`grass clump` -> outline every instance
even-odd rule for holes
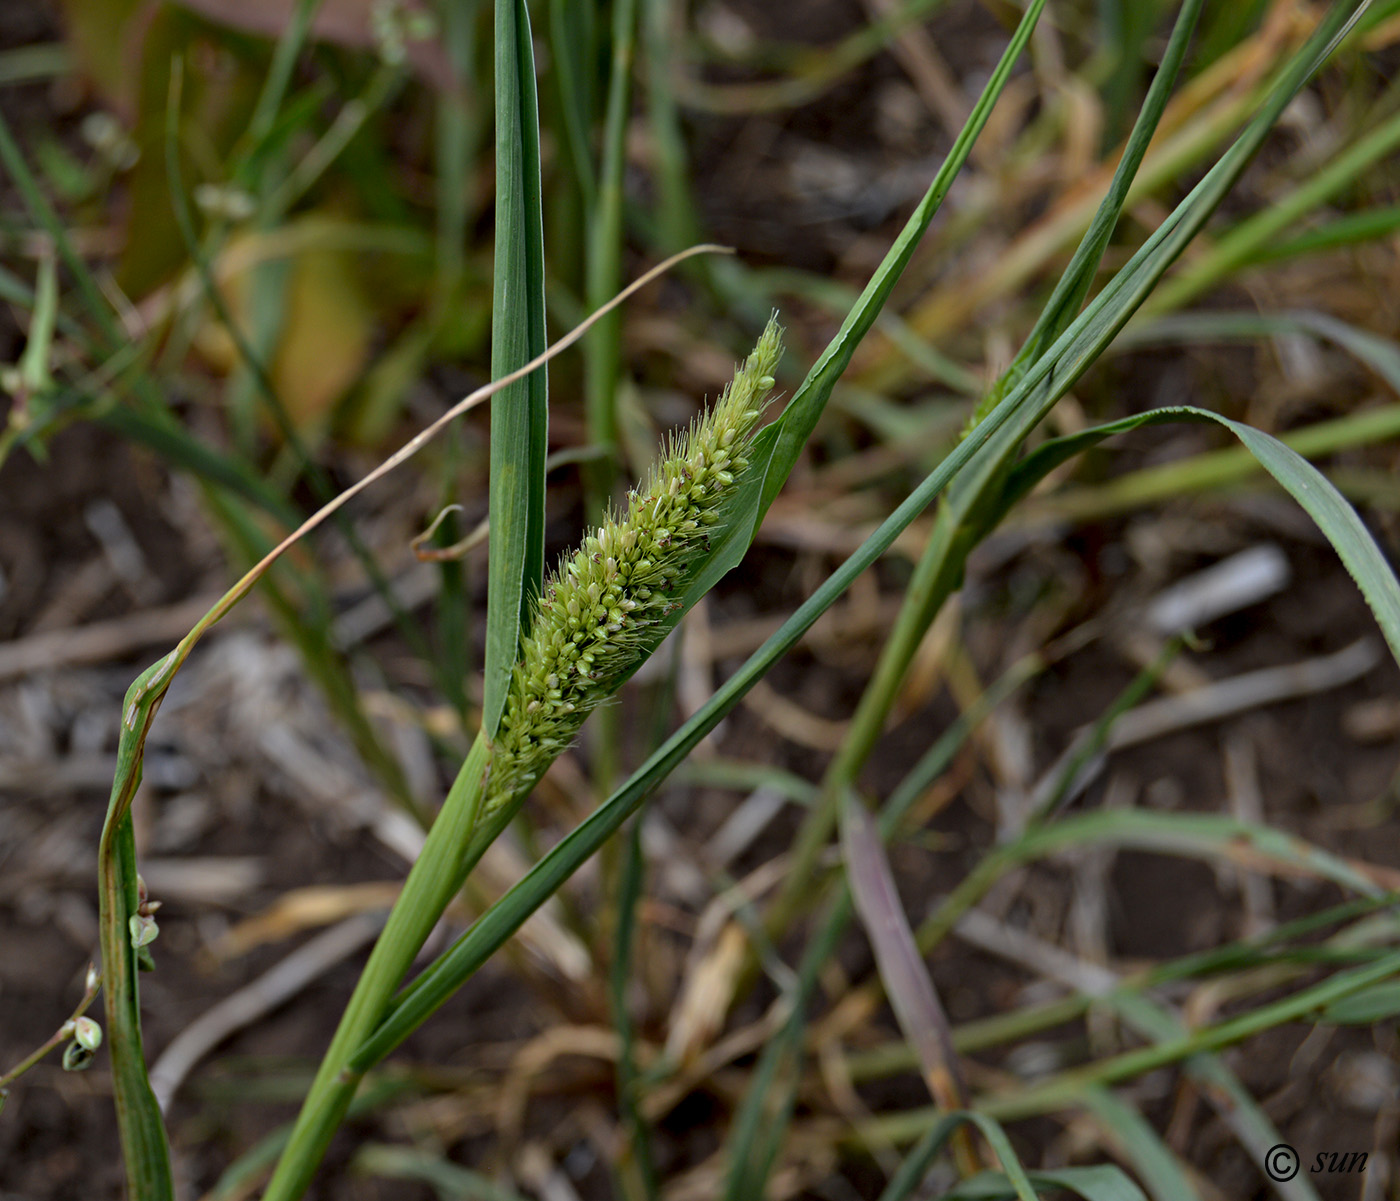
[[[755,347],[715,405],[669,444],[641,487],[630,492],[624,513],[608,513],[600,526],[547,577],[515,669],[495,746],[482,816],[489,817],[528,792],[552,761],[571,744],[589,713],[621,685],[656,646],[709,545],[711,530],[724,519],[724,510],[749,462],[749,445],[770,390],[781,351],[781,327],[771,318]]]

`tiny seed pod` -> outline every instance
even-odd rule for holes
[[[159,928],[153,917],[133,913],[129,920],[129,931],[133,948],[138,949],[148,946],[155,941],[159,934]]]
[[[64,1071],[71,1072],[83,1071],[90,1067],[95,1055],[94,1051],[86,1048],[74,1040],[65,1047],[62,1059],[62,1067]]]
[[[101,1045],[103,1036],[101,1026],[91,1018],[85,1017],[78,1017],[74,1023],[73,1038],[80,1045],[89,1052],[95,1052]]]

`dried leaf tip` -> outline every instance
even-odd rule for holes
[[[573,742],[588,713],[615,690],[657,646],[689,585],[710,552],[712,539],[728,516],[726,509],[749,465],[750,444],[767,399],[781,352],[781,327],[771,318],[759,341],[716,403],[683,433],[669,437],[665,455],[651,469],[642,485],[630,493],[623,513],[611,513],[546,578],[516,666],[495,743],[483,817],[523,798],[553,760]]]

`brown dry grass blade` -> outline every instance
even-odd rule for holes
[[[952,1112],[966,1107],[967,1091],[960,1074],[951,1029],[901,903],[874,818],[858,798],[848,792],[843,809],[841,839],[848,880],[855,908],[871,942],[877,967],[901,1030],[915,1053],[932,1096],[939,1107]],[[953,1136],[954,1155],[964,1176],[982,1169],[966,1129]]]

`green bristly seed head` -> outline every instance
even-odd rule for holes
[[[552,761],[571,744],[588,714],[624,682],[654,648],[706,554],[749,462],[750,443],[773,383],[781,349],[781,328],[771,319],[756,346],[716,404],[683,434],[669,438],[666,456],[654,465],[643,485],[629,494],[624,514],[611,514],[547,577],[516,666],[494,748],[483,813],[486,817],[528,792]]]

